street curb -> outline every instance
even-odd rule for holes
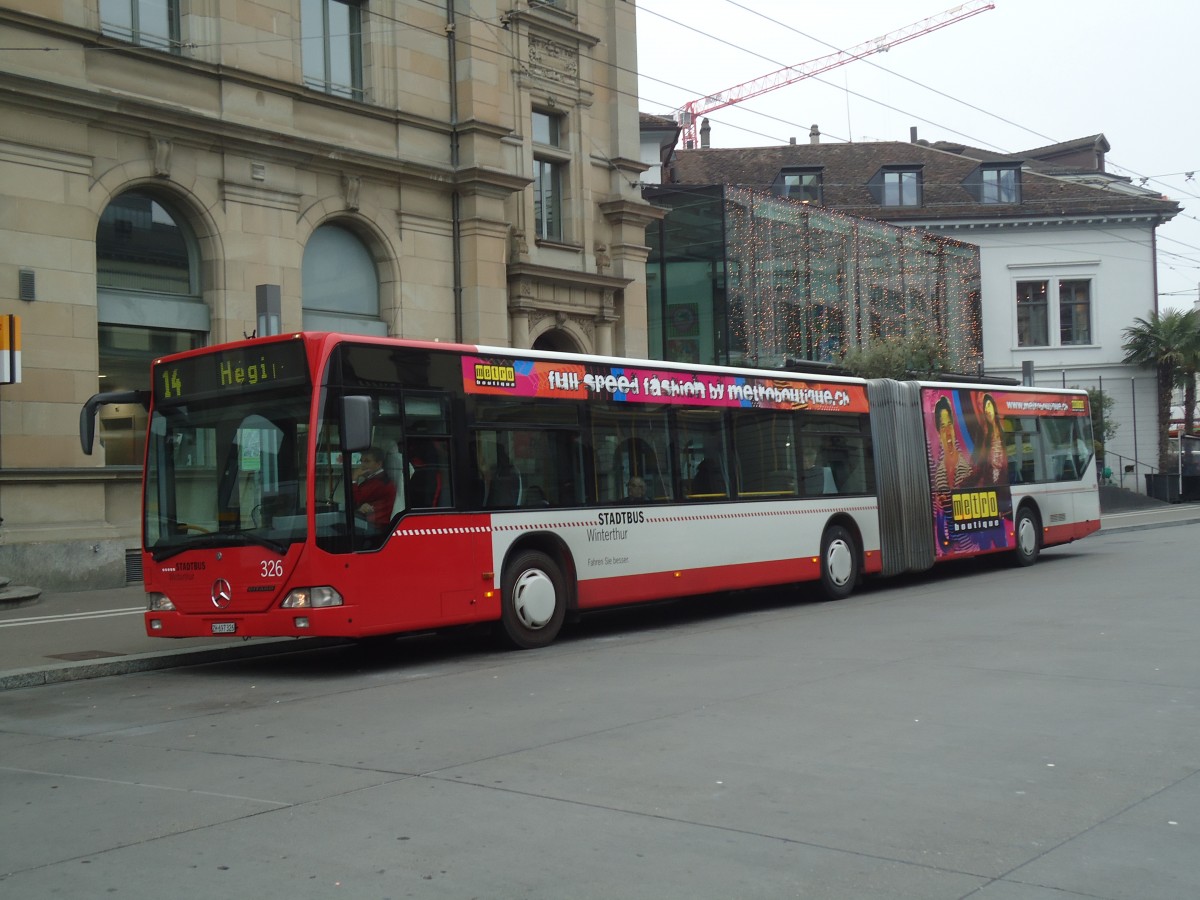
[[[1096,534],[1103,535],[1171,527],[1183,525],[1200,524],[1200,516],[1196,517],[1157,522],[1148,522],[1126,525],[1116,525],[1109,527],[1102,526]]]
[[[157,651],[99,660],[89,660],[26,668],[0,673],[0,691],[64,683],[116,675],[280,655],[346,645],[350,641],[334,638],[270,638],[238,645],[223,644],[218,646],[194,649]]]

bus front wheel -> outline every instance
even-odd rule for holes
[[[1040,525],[1037,515],[1027,506],[1022,506],[1018,511],[1015,523],[1015,534],[1016,544],[1014,554],[1014,562],[1021,567],[1033,565],[1038,558],[1041,544],[1040,535]]]
[[[531,649],[546,646],[556,638],[565,619],[567,594],[561,568],[551,557],[539,551],[526,551],[519,554],[506,568],[502,588],[501,626],[506,640],[518,649]]]
[[[821,586],[823,593],[828,600],[839,600],[849,596],[853,590],[859,578],[859,556],[856,542],[848,530],[841,525],[833,525],[826,529],[822,539],[820,564]]]

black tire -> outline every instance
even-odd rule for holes
[[[828,600],[840,600],[849,596],[857,584],[860,574],[860,556],[857,543],[847,528],[840,525],[832,525],[826,529],[822,538],[820,563],[821,583],[822,592]]]
[[[502,584],[502,598],[501,623],[504,638],[517,649],[532,649],[547,646],[556,638],[561,629],[566,615],[567,595],[565,580],[560,567],[552,558],[542,552],[530,550],[519,553],[506,568]]]
[[[1014,564],[1020,567],[1025,567],[1033,565],[1039,557],[1041,546],[1041,526],[1038,515],[1028,506],[1021,506],[1018,511],[1015,520],[1015,548],[1013,554]]]

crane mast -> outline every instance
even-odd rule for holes
[[[697,145],[698,118],[709,113],[828,71],[854,61],[887,51],[898,45],[964,20],[995,7],[989,0],[970,0],[948,10],[847,49],[778,70],[711,95],[691,100],[675,113],[681,128],[682,147],[693,150]]]

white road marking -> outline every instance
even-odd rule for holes
[[[33,625],[49,624],[128,615],[145,612],[145,606],[136,607],[61,614],[57,615],[24,617],[0,622],[0,628]]]

